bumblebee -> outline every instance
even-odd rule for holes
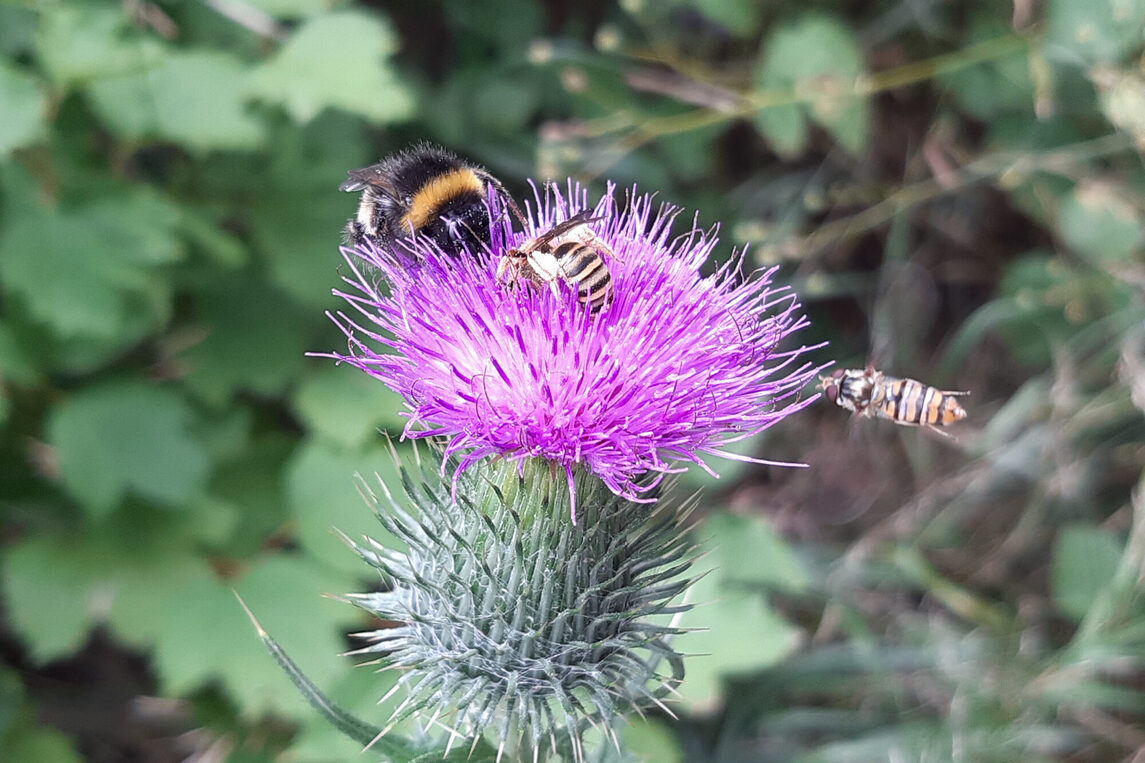
[[[521,220],[521,212],[499,181],[482,167],[471,163],[440,147],[427,143],[422,143],[387,157],[377,164],[347,172],[350,178],[341,184],[340,191],[361,193],[357,215],[349,220],[345,230],[345,239],[349,245],[359,245],[366,241],[387,245],[404,236],[425,235],[447,254],[456,255],[464,249],[473,252],[490,248],[490,216],[487,201],[490,190],[495,191]]]
[[[952,436],[938,428],[958,421],[966,417],[966,412],[955,398],[970,393],[965,391],[944,391],[911,379],[888,376],[868,365],[865,370],[849,369],[838,369],[828,376],[821,377],[819,386],[828,400],[858,416],[884,418],[902,425],[925,427],[947,437]]]
[[[548,284],[554,293],[558,293],[558,282],[562,281],[574,287],[581,305],[589,305],[591,312],[596,313],[613,299],[612,277],[604,257],[616,257],[613,251],[588,225],[602,218],[591,218],[592,210],[586,210],[555,226],[546,232],[505,253],[498,264],[497,280],[513,286],[522,278],[539,285]]]

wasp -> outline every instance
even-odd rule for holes
[[[830,375],[821,377],[818,389],[822,390],[828,400],[858,416],[885,418],[902,425],[925,427],[947,437],[952,436],[939,428],[964,419],[967,414],[956,398],[970,392],[941,390],[912,379],[888,376],[870,366],[863,370],[849,369],[837,369]]]
[[[497,280],[502,283],[513,285],[523,278],[539,285],[548,284],[555,294],[559,293],[557,283],[562,281],[575,288],[580,304],[589,306],[591,312],[595,313],[612,301],[613,287],[611,273],[605,260],[616,256],[607,243],[590,228],[589,224],[603,218],[592,218],[592,210],[585,210],[545,232],[506,252],[498,263]]]

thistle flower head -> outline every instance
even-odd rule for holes
[[[413,511],[409,512],[382,486],[388,501],[365,489],[383,526],[407,546],[401,552],[372,542],[355,547],[364,560],[382,573],[386,591],[352,596],[353,601],[377,617],[402,624],[358,635],[368,643],[357,654],[384,654],[387,668],[403,671],[394,690],[405,687],[407,695],[387,726],[417,716],[430,731],[446,729],[450,741],[487,738],[501,750],[564,750],[569,757],[582,761],[581,733],[589,722],[608,732],[623,714],[660,701],[683,677],[682,657],[667,644],[675,629],[666,617],[687,608],[674,601],[690,583],[683,574],[691,562],[690,546],[674,512],[625,501],[606,489],[598,479],[580,472],[576,478],[585,498],[585,522],[571,525],[557,508],[568,504],[568,484],[539,461],[522,468],[503,462],[463,474],[456,504],[448,484],[431,470],[402,467],[403,487]]]
[[[664,475],[714,455],[741,458],[726,451],[728,444],[751,436],[813,401],[798,395],[817,370],[803,360],[807,347],[781,350],[781,342],[806,324],[793,293],[770,283],[772,270],[741,279],[739,257],[705,275],[702,271],[717,243],[714,233],[695,226],[674,237],[671,227],[680,210],[631,194],[625,210],[619,209],[612,188],[594,209],[591,226],[616,255],[607,259],[615,293],[612,302],[596,313],[578,301],[576,289],[558,278],[555,291],[525,283],[513,288],[496,280],[502,254],[587,208],[587,194],[574,186],[564,195],[550,186],[529,210],[528,231],[514,232],[509,214],[495,214],[491,250],[447,258],[424,241],[408,251],[367,247],[343,251],[351,270],[342,296],[358,314],[352,318],[341,312],[334,318],[350,339],[349,353],[332,355],[375,376],[403,396],[410,411],[405,436],[444,435],[447,455],[459,453],[457,474],[482,458],[545,459],[562,467],[572,488],[574,469],[586,468],[620,497],[645,501]]]

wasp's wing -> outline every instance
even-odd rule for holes
[[[529,241],[522,249],[527,253],[543,247],[553,240],[558,239],[579,226],[605,219],[601,217],[592,217],[593,210],[585,210],[556,225],[542,234]]]

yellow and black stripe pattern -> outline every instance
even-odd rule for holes
[[[945,391],[912,379],[891,377],[869,366],[865,370],[849,369],[838,369],[828,376],[822,377],[819,387],[827,399],[858,416],[884,418],[902,425],[926,427],[945,436],[950,436],[938,428],[962,420],[967,414],[956,398],[970,393],[963,391]]]
[[[506,252],[498,265],[497,280],[512,286],[522,279],[541,285],[548,285],[558,294],[558,283],[563,282],[575,288],[579,304],[588,306],[593,315],[610,303],[614,295],[612,275],[604,258],[616,256],[610,246],[588,226],[595,221],[590,210],[586,210],[559,224],[544,233]]]

